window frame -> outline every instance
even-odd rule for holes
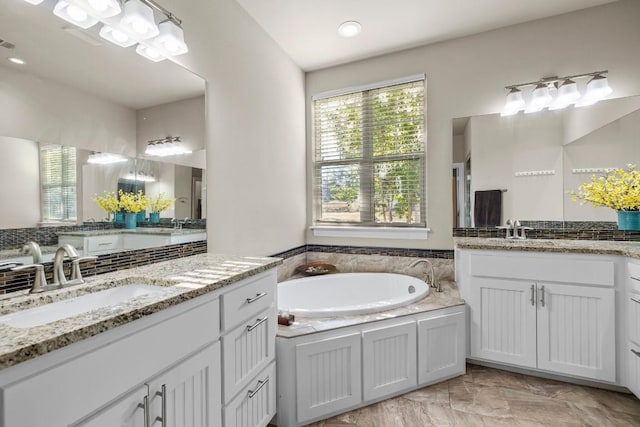
[[[311,128],[312,198],[311,203],[313,215],[310,228],[316,236],[339,236],[385,238],[426,239],[429,230],[427,222],[426,192],[427,138],[426,114],[427,108],[426,77],[423,73],[406,77],[371,84],[324,92],[311,97]],[[421,151],[409,153],[397,153],[381,156],[373,155],[373,136],[367,127],[362,127],[362,157],[325,160],[318,160],[318,150],[317,131],[315,123],[316,101],[346,95],[361,93],[366,97],[366,92],[419,81],[423,81],[423,115],[422,120],[423,138]],[[403,160],[418,160],[419,176],[418,189],[421,198],[420,207],[420,221],[415,223],[401,222],[376,222],[375,189],[368,192],[367,210],[361,209],[361,213],[369,211],[360,221],[356,222],[322,220],[322,183],[318,182],[321,178],[323,167],[334,165],[346,166],[352,164],[358,164],[361,189],[363,176],[368,181],[363,184],[374,187],[376,164]],[[363,107],[363,114],[371,113],[371,109]],[[363,116],[361,121],[365,123],[367,117]],[[354,231],[344,233],[349,229]]]
[[[78,158],[77,147],[67,146],[59,144],[40,144],[39,151],[40,196],[41,224],[70,223],[76,223],[78,218],[78,165],[77,167]],[[48,147],[59,147],[61,168],[60,185],[52,184],[45,181],[43,152]],[[61,194],[59,202],[62,206],[62,218],[46,218],[44,214],[48,211],[45,207],[45,194],[49,189],[61,188]],[[76,215],[70,216],[71,211],[65,202],[64,191],[73,187],[73,196],[65,199],[73,201],[74,206],[71,207]],[[72,167],[74,171],[75,178],[72,183],[65,179],[65,171]],[[74,152],[72,160],[65,156],[65,149],[73,149]]]

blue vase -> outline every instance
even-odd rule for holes
[[[116,223],[121,223],[124,221],[124,217],[123,213],[119,212],[118,212],[114,214],[113,222]]]
[[[144,211],[142,212],[138,212],[137,215],[137,222],[143,222],[147,219],[145,217],[146,213]]]
[[[158,212],[151,212],[149,215],[150,223],[157,224],[159,223],[160,217],[160,213]]]
[[[618,219],[618,230],[640,230],[640,211],[617,211]]]
[[[137,214],[128,212],[126,213],[125,214],[125,228],[128,229],[136,229],[137,218]]]

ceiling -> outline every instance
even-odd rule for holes
[[[204,94],[204,80],[170,61],[154,63],[136,54],[133,48],[124,49],[102,40],[97,34],[99,25],[86,31],[78,30],[71,32],[63,28],[77,28],[54,16],[51,12],[56,0],[47,0],[37,7],[21,0],[3,0],[0,10],[0,38],[16,45],[14,49],[0,48],[0,65],[48,79],[135,109],[139,109],[196,96]],[[27,64],[23,66],[13,65],[5,59],[12,56],[26,60]],[[75,34],[85,34],[85,39],[78,38]]]
[[[237,0],[246,10],[303,70],[310,71],[422,45],[473,34],[608,3],[616,0],[269,0]],[[356,37],[346,39],[338,36],[337,29],[341,22],[353,20],[362,23],[362,33]]]

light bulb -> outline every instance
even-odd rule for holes
[[[88,14],[83,10],[76,6],[72,5],[68,5],[67,8],[67,12],[69,16],[69,17],[78,22],[83,22],[88,18]]]
[[[347,38],[353,37],[357,35],[361,32],[362,27],[360,23],[356,21],[346,21],[341,24],[338,29],[338,32],[340,36]]]

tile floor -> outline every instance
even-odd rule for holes
[[[489,427],[542,426],[584,426],[603,427],[640,426],[640,400],[631,395],[575,385],[468,364],[466,375],[428,387],[326,420],[312,424],[313,427],[344,427],[348,426],[373,427],[483,426]]]

